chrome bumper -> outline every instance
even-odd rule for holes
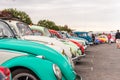
[[[81,55],[80,55],[73,58],[72,59],[73,62],[76,62],[81,61],[79,60],[87,55],[85,54]]]
[[[78,75],[76,75],[76,79],[74,80],[82,80],[82,77]]]

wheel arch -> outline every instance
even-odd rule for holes
[[[16,70],[19,69],[25,69],[29,70],[32,74],[34,74],[35,77],[40,80],[40,78],[30,69],[26,67],[22,66],[15,66],[10,68],[11,73]]]
[[[3,63],[2,66],[4,66],[10,68],[11,71],[13,71],[20,68],[26,69],[32,71],[39,79],[48,80],[46,79],[50,78],[50,80],[56,80],[56,76],[54,75],[53,68],[53,63],[49,61],[41,59],[42,58],[38,58],[34,56],[18,56],[20,57],[13,58]]]

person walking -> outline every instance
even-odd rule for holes
[[[117,32],[115,36],[116,42],[116,46],[119,50],[120,48],[120,33],[118,29]]]

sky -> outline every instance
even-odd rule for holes
[[[67,25],[72,29],[79,31],[115,31],[118,29],[120,29],[120,0],[0,0],[0,10],[2,10],[6,8],[16,8],[17,10],[24,11],[30,16],[33,22],[33,23],[37,23],[40,20],[46,19],[52,21],[53,21],[58,25]]]

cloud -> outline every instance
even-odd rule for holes
[[[118,26],[120,25],[119,23],[120,19],[120,10],[119,12],[120,6],[120,1],[118,0],[23,0],[1,0],[0,3],[1,6],[0,7],[1,10],[5,8],[16,8],[16,9],[24,11],[29,14],[33,21],[33,22],[38,23],[36,22],[42,19],[48,19],[54,21],[55,21],[56,24],[65,25],[63,24],[68,24],[71,28],[75,28],[77,29],[82,28],[80,29],[90,30],[90,29],[95,30],[99,29],[104,30],[102,27],[106,27],[110,28],[107,30],[113,29],[114,26]],[[115,27],[117,28],[119,27]]]

